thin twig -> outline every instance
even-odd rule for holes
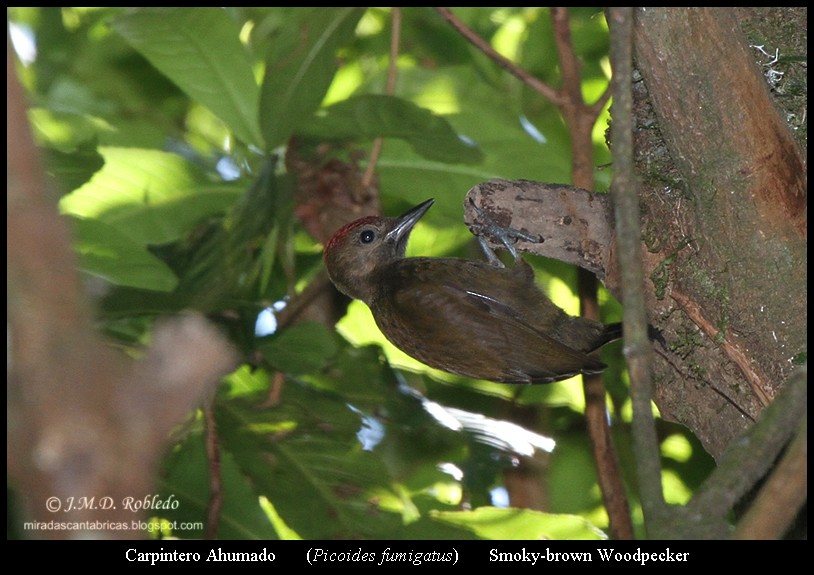
[[[632,521],[624,483],[607,416],[605,382],[601,376],[583,376],[583,387],[586,405],[585,412],[587,430],[591,443],[598,481],[609,520],[610,536],[618,540],[628,540],[634,538]],[[583,99],[581,87],[580,68],[571,37],[568,9],[560,7],[551,9],[551,18],[561,71],[563,103],[559,108],[569,128],[572,144],[572,178],[575,185],[584,189],[594,190],[592,130],[597,114],[591,114]],[[582,316],[599,320],[599,309],[597,298],[598,280],[594,274],[579,268],[577,278],[579,296]]]
[[[612,92],[610,83],[604,91],[597,100],[597,101],[590,105],[588,107],[589,112],[597,118],[601,111],[610,99]]]
[[[634,534],[630,510],[617,453],[613,441],[607,415],[605,382],[602,376],[598,375],[583,375],[583,388],[585,399],[585,415],[587,428],[597,473],[597,479],[608,516],[610,536],[616,540],[630,540],[634,538]],[[582,316],[597,319],[600,314],[596,296],[597,290],[597,281],[593,273],[578,267],[578,290]]]
[[[546,84],[535,77],[528,72],[500,54],[487,42],[481,38],[452,13],[448,8],[436,7],[435,10],[445,19],[468,41],[504,69],[519,79],[525,84],[558,106],[563,103],[563,96],[558,90]]]
[[[555,43],[557,47],[563,87],[562,91],[568,100],[574,103],[582,103],[581,86],[578,59],[574,53],[567,7],[551,7],[551,16]]]
[[[600,98],[600,102],[587,107],[582,97],[578,59],[573,48],[567,9],[554,7],[551,12],[563,81],[561,89],[552,88],[496,52],[489,44],[464,24],[448,8],[435,8],[447,21],[472,44],[486,55],[558,107],[565,120],[571,134],[572,148],[572,179],[577,187],[593,190],[593,149],[591,137],[593,126],[599,113],[609,97],[608,91]],[[607,421],[605,405],[605,386],[601,377],[583,377],[586,406],[585,414],[587,430],[592,445],[598,480],[609,519],[611,534],[615,539],[633,539],[633,529],[623,479]],[[597,279],[591,273],[580,273],[578,282],[583,316],[599,319],[596,300]]]
[[[659,346],[654,346],[654,350],[661,358],[667,364],[682,378],[689,381],[693,376],[686,370],[675,362],[669,353],[668,353]],[[756,419],[733,399],[723,392],[715,387],[712,382],[706,381],[706,387],[715,393],[740,413],[744,417],[754,423]]]
[[[640,492],[646,527],[650,536],[656,532],[665,507],[661,481],[661,466],[659,445],[652,413],[652,386],[650,372],[652,349],[648,339],[642,280],[644,276],[641,252],[641,232],[639,222],[639,200],[633,163],[632,72],[632,34],[633,14],[631,8],[609,8],[608,19],[612,31],[610,49],[613,70],[614,116],[612,131],[615,170],[611,192],[614,201],[620,271],[624,288],[622,301],[624,313],[625,345],[633,407],[632,430]]]
[[[390,49],[388,74],[385,91],[386,95],[393,95],[395,92],[397,76],[397,63],[399,52],[402,14],[400,7],[393,7],[391,12],[392,20],[391,42]],[[374,140],[371,150],[369,161],[365,172],[361,181],[363,189],[367,189],[371,186],[375,171],[376,166],[380,157],[383,144],[383,138],[379,137]]]
[[[217,538],[219,523],[223,500],[223,494],[220,459],[220,454],[216,422],[214,412],[214,405],[211,403],[202,409],[205,421],[205,439],[209,473],[210,498],[207,509],[207,519],[204,538],[208,540],[213,540]]]

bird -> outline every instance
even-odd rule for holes
[[[338,290],[351,298],[360,300],[368,306],[379,329],[389,341],[408,355],[429,366],[452,374],[499,383],[520,384],[540,384],[556,382],[581,374],[598,374],[608,367],[593,353],[605,344],[622,336],[621,323],[606,324],[591,319],[571,316],[551,301],[536,284],[531,266],[513,250],[515,262],[508,268],[495,256],[486,261],[447,257],[405,257],[410,232],[435,201],[429,198],[398,217],[365,216],[342,227],[325,244],[323,259],[329,277]]]

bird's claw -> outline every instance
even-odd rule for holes
[[[470,196],[469,201],[479,218],[486,223],[474,222],[471,227],[478,237],[478,240],[490,263],[502,267],[504,266],[482,235],[490,236],[498,240],[509,252],[516,261],[519,256],[514,245],[518,240],[534,243],[541,243],[545,240],[540,235],[533,235],[514,228],[502,226],[498,224],[482,209],[475,204],[474,200]]]

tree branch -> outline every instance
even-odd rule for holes
[[[505,70],[517,78],[526,85],[558,106],[563,103],[563,97],[560,91],[547,85],[493,49],[491,45],[479,36],[452,13],[448,8],[436,7],[435,10],[446,20],[470,43]]]
[[[633,162],[632,69],[632,37],[633,13],[631,8],[609,8],[609,24],[614,32],[611,36],[611,60],[613,69],[614,119],[611,127],[614,157],[614,175],[611,193],[613,199],[616,223],[619,265],[623,288],[622,295],[625,347],[633,407],[633,421],[632,428],[641,500],[648,533],[653,534],[657,523],[665,510],[661,481],[661,470],[659,444],[652,415],[652,386],[650,377],[652,349],[648,339],[648,324],[644,300],[644,269],[641,256],[641,232],[639,224],[639,197]]]
[[[784,535],[807,500],[807,417],[804,416],[797,433],[787,452],[764,486],[749,510],[739,523],[734,536],[737,539],[779,539]]]
[[[535,79],[524,70],[496,53],[489,44],[481,39],[454,16],[447,8],[436,9],[474,45],[533,89],[557,105],[571,133],[572,163],[572,178],[575,185],[589,191],[593,186],[593,154],[592,129],[601,108],[585,105],[582,94],[578,60],[573,48],[567,8],[552,8],[551,13],[562,78],[562,89],[553,89]],[[604,380],[598,376],[583,376],[584,393],[586,401],[586,423],[593,450],[600,486],[609,516],[612,537],[619,539],[631,539],[633,532],[624,486],[610,433],[606,412]],[[598,319],[598,307],[596,301],[597,281],[595,276],[585,273],[578,273],[578,290],[583,316]],[[491,181],[482,190],[487,194],[516,187],[529,188],[536,184],[521,182]],[[528,219],[528,229],[556,229],[541,226],[541,217],[531,217],[527,210],[517,210],[519,216]],[[465,209],[470,210],[473,200],[484,210],[483,197],[473,199],[471,190]],[[574,219],[560,216],[558,223],[570,226]],[[577,194],[582,200],[589,192],[581,190]],[[510,220],[514,218],[515,209],[511,211]],[[600,219],[604,221],[605,214],[599,213]],[[610,243],[606,242],[600,246],[610,247]],[[575,218],[579,223],[584,222],[583,218]],[[599,99],[606,102],[607,96]]]
[[[780,452],[804,420],[807,409],[807,368],[802,368],[786,381],[781,391],[770,405],[763,411],[759,420],[749,430],[736,440],[722,456],[716,469],[696,492],[688,506],[691,512],[706,517],[725,517],[739,500],[759,481],[774,464]]]
[[[572,160],[572,180],[575,186],[590,190],[594,188],[593,166],[594,162],[592,132],[598,113],[593,113],[583,100],[579,62],[573,46],[567,9],[562,7],[550,9],[561,72],[563,101],[559,107],[571,134]],[[601,375],[583,375],[583,387],[586,404],[585,413],[587,428],[591,443],[600,488],[608,515],[611,536],[615,539],[633,539],[633,528],[622,475],[612,438],[607,414],[605,381]],[[600,320],[597,299],[598,278],[579,267],[577,278],[580,312],[583,317]]]
[[[392,7],[392,26],[388,73],[385,91],[386,95],[391,95],[395,93],[398,67],[397,66],[401,32],[401,26],[402,16],[400,7]],[[371,186],[374,176],[377,163],[380,156],[383,144],[383,138],[379,137],[374,140],[371,150],[367,167],[361,181],[363,188],[367,189]]]
[[[203,408],[204,422],[205,420],[204,436],[208,466],[210,497],[207,508],[204,538],[208,540],[213,540],[217,538],[223,499],[223,488],[220,459],[220,451],[214,407],[211,403]]]

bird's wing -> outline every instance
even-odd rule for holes
[[[468,376],[467,366],[480,366],[481,370],[492,369],[493,373],[488,377],[476,374],[471,376],[509,383],[543,383],[560,380],[581,373],[599,372],[606,367],[602,362],[559,342],[526,321],[517,310],[487,295],[467,289],[453,280],[440,284],[425,282],[415,277],[392,294],[392,315],[401,325],[400,333],[390,333],[380,324],[385,334],[396,346],[425,363],[445,369],[437,360],[441,354],[448,370]]]

